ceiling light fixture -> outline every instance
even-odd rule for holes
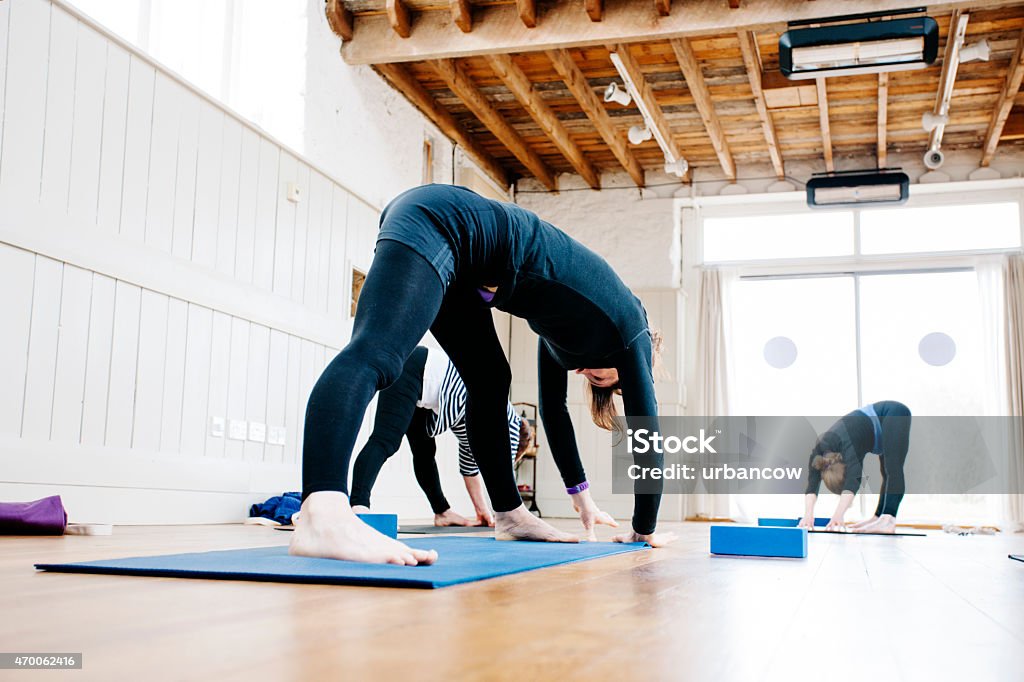
[[[781,73],[790,79],[809,79],[837,75],[852,75],[924,68],[934,62],[937,56],[939,39],[938,26],[935,20],[923,14],[923,8],[912,11],[921,15],[910,18],[894,19],[879,19],[884,16],[892,16],[895,12],[883,12],[795,22],[789,24],[790,29],[779,37],[779,60]]]
[[[615,82],[611,82],[606,88],[604,92],[604,101],[607,103],[615,102],[623,106],[628,106],[632,99],[630,93],[623,89]]]
[[[628,93],[639,110],[647,129],[657,142],[664,155],[665,165],[665,171],[683,178],[688,168],[688,162],[682,157],[677,158],[673,153],[662,132],[656,124],[652,114],[640,94],[640,90],[625,67],[619,55],[615,52],[611,52],[609,56],[621,78]],[[608,93],[606,89],[606,102]]]
[[[961,47],[959,52],[960,56],[960,63],[975,61],[989,61],[991,52],[987,39],[980,40],[982,41]]]
[[[634,125],[629,128],[627,136],[631,144],[638,145],[653,138],[653,134],[648,126]]]

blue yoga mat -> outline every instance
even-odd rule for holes
[[[405,544],[416,548],[438,550],[439,558],[435,565],[414,567],[372,564],[289,556],[285,546],[142,557],[59,564],[36,564],[36,568],[44,571],[212,579],[420,588],[438,588],[552,566],[636,551],[646,547],[645,543],[585,543],[573,544],[495,540],[490,538],[452,537],[412,539]]]

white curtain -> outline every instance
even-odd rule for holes
[[[728,414],[728,402],[727,341],[729,313],[729,292],[736,273],[729,270],[715,269],[705,269],[701,273],[697,302],[696,353],[698,361],[698,375],[697,392],[692,401],[692,408],[689,413],[696,416],[724,416]],[[685,496],[683,506],[684,518],[716,518],[729,516],[729,495],[698,493]]]
[[[1007,414],[1024,419],[1024,256],[1018,255],[1007,256],[1002,266],[1004,310],[1005,377]],[[1006,513],[1009,520],[1015,524],[1017,532],[1024,529],[1024,494],[1006,495]],[[1024,490],[1024,461],[1011,461],[1011,482],[1016,490]],[[1012,451],[1020,453],[1024,444],[1024,429],[1018,422],[1013,434],[1016,446]]]

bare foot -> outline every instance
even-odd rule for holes
[[[546,522],[536,517],[527,510],[525,504],[509,512],[497,512],[495,516],[495,535],[497,540],[524,540],[554,542],[579,543],[579,538],[570,534],[559,531]]]
[[[868,525],[872,524],[878,520],[878,516],[874,516],[855,523],[848,527],[852,530],[857,530]]]
[[[871,523],[860,527],[854,530],[854,532],[867,533],[883,533],[890,534],[895,533],[895,519],[892,515],[884,514]]]
[[[323,491],[310,494],[302,504],[302,522],[297,524],[289,548],[289,555],[323,558],[369,563],[384,563],[402,565],[433,564],[437,558],[436,551],[413,549],[376,531],[357,517],[349,506],[347,496],[341,492]]]
[[[440,514],[435,514],[434,519],[434,527],[468,526],[473,525],[469,520],[450,509]]]
[[[631,530],[629,532],[614,536],[611,542],[626,543],[645,542],[653,548],[663,547],[676,540],[676,534],[672,532],[663,533],[641,534]]]
[[[367,514],[371,513],[369,507],[362,505],[353,505],[351,508],[354,514]]]

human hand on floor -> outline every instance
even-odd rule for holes
[[[676,534],[672,532],[662,533],[640,534],[632,530],[626,533],[618,535],[612,538],[613,542],[627,543],[644,542],[654,548],[660,548],[676,540]]]
[[[476,509],[476,523],[472,524],[472,525],[484,527],[494,527],[495,523],[493,514],[489,508]]]
[[[586,534],[586,541],[597,541],[595,526],[600,524],[618,528],[618,524],[610,514],[599,509],[591,497],[588,488],[578,493],[571,495],[575,512],[580,513],[580,518]]]
[[[439,527],[464,526],[475,525],[464,517],[450,509],[449,509],[440,514],[435,514],[434,519],[434,526]]]
[[[801,518],[797,526],[799,528],[805,528],[809,530],[813,529],[815,525],[815,521],[813,516]]]
[[[847,528],[843,519],[843,516],[834,516],[829,521],[824,530],[830,531],[847,532]],[[812,520],[812,528],[813,526],[813,518]]]

